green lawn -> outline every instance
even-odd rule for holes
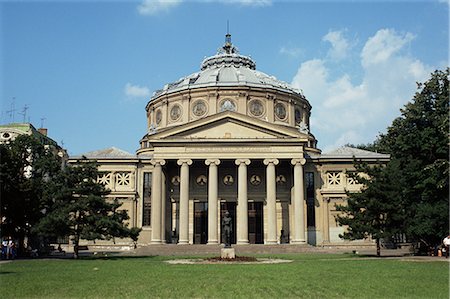
[[[162,262],[175,257],[122,257],[102,259],[60,260],[20,260],[0,265],[1,298],[146,298],[150,297],[177,298],[195,297],[222,298],[383,298],[447,298],[449,291],[449,264],[445,262],[412,262],[382,258],[378,259],[364,259],[347,255],[299,254],[295,255],[275,255],[271,257],[293,259],[293,263],[285,264],[253,265],[172,265]]]

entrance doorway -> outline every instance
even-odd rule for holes
[[[207,205],[209,205],[205,202],[195,202],[194,205],[194,244],[205,244],[207,243],[208,231],[208,220]]]
[[[248,202],[248,222],[249,244],[263,244],[263,202]]]
[[[220,216],[221,214],[220,221],[220,222],[221,243],[225,243],[225,238],[223,233],[222,232],[222,219],[224,216],[226,211],[227,211],[231,214],[230,215],[233,220],[232,232],[231,237],[231,244],[236,244],[236,202],[223,202],[221,203]]]

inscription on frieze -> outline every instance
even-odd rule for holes
[[[199,152],[246,152],[271,152],[271,148],[268,147],[266,148],[243,147],[224,147],[216,148],[212,147],[210,148],[204,147],[206,148],[186,148],[186,152],[190,152],[194,153]]]

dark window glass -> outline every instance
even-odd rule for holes
[[[306,172],[305,176],[306,184],[306,189],[307,211],[307,226],[311,226],[315,227],[315,207],[314,203],[315,199],[314,176],[314,172]]]
[[[143,221],[142,225],[145,226],[150,226],[151,224],[151,182],[152,180],[151,173],[144,173],[143,195]]]

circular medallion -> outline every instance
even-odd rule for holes
[[[250,178],[250,183],[255,186],[257,186],[261,184],[261,177],[257,175],[252,175]]]
[[[295,122],[297,125],[301,123],[301,112],[299,108],[296,108],[295,111]]]
[[[285,176],[283,175],[278,175],[276,178],[276,183],[282,185],[286,183],[286,181],[287,181]]]
[[[286,119],[287,116],[286,109],[285,105],[279,102],[279,103],[276,104],[274,108],[275,114],[275,115],[279,120],[283,120]]]
[[[192,110],[192,112],[195,116],[199,117],[204,115],[206,113],[207,109],[206,103],[202,100],[198,100],[198,101],[194,103]]]
[[[229,111],[236,111],[236,106],[234,102],[228,99],[222,102],[220,106],[220,112]]]
[[[233,176],[229,175],[225,175],[223,178],[223,181],[224,185],[230,186],[233,185],[234,181],[234,180]]]
[[[206,185],[207,181],[207,177],[205,175],[201,175],[197,177],[196,180],[197,185],[202,186]]]
[[[259,100],[253,100],[250,102],[249,109],[250,113],[254,116],[258,117],[262,115],[263,115],[264,111],[264,107],[261,101]]]
[[[180,177],[179,176],[175,176],[173,177],[172,177],[171,181],[172,185],[176,186],[179,185],[180,181]]]
[[[171,108],[170,112],[170,116],[171,120],[175,121],[179,119],[181,115],[181,109],[180,105],[176,104]]]
[[[157,110],[156,112],[155,119],[156,124],[160,124],[162,120],[162,114],[161,110]]]

